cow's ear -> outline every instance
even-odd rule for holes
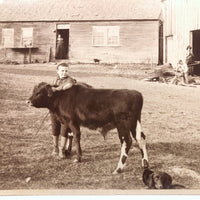
[[[50,98],[53,94],[53,91],[50,85],[48,84],[47,86],[46,84],[47,94]]]

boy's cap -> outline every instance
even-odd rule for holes
[[[57,65],[57,70],[59,67],[60,66],[68,67],[70,66],[66,63],[61,63]]]

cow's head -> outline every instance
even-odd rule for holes
[[[34,87],[32,95],[28,100],[27,102],[28,104],[37,108],[49,108],[50,106],[50,101],[51,97],[53,94],[53,92],[51,86],[48,84],[43,82]]]

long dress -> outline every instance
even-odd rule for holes
[[[63,38],[58,38],[57,42],[56,53],[56,58],[59,59],[65,59],[66,57],[65,53],[66,55],[65,51],[64,44],[64,42]]]

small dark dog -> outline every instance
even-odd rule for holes
[[[100,63],[100,60],[98,59],[94,59],[94,62],[98,64]]]
[[[170,189],[170,188],[172,181],[172,177],[168,174],[164,172],[159,171],[155,172],[147,168],[147,169],[144,170],[143,175],[143,180],[144,184],[148,186],[148,188],[153,189]]]
[[[148,186],[149,189],[184,189],[185,187],[185,186],[178,184],[172,184],[172,177],[168,174],[164,172],[158,171],[153,171],[148,168],[145,168],[143,174],[143,180],[144,184]]]

